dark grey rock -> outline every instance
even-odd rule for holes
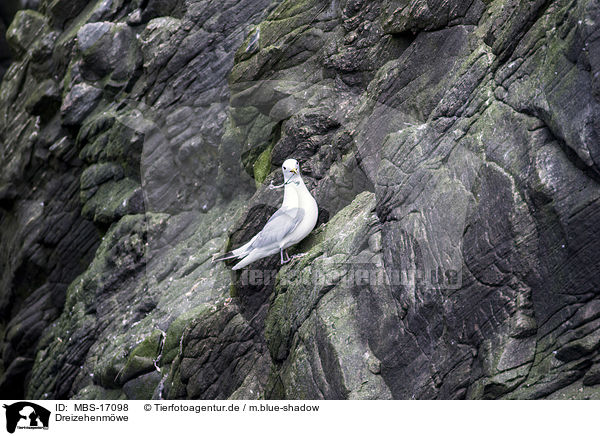
[[[18,11],[7,35],[12,60],[0,88],[0,350],[0,393],[10,398],[141,399],[384,399],[599,398],[600,286],[598,225],[600,221],[598,4],[593,0],[459,2],[450,0],[239,1],[235,2],[161,0],[114,2],[42,0],[37,11]],[[209,259],[252,238],[279,205],[282,193],[267,186],[281,181],[279,166],[289,156],[299,159],[306,183],[320,206],[316,231],[291,251],[308,253],[283,267],[275,255],[236,273]]]
[[[123,385],[123,390],[128,400],[140,400],[152,398],[153,394],[161,380],[161,374],[155,371],[141,376],[129,381]]]
[[[52,79],[48,79],[40,83],[38,88],[26,102],[26,110],[33,115],[37,115],[47,120],[52,117],[60,106],[61,100],[60,92],[57,83]]]
[[[12,51],[17,58],[22,58],[28,51],[32,47],[34,42],[50,31],[49,23],[47,17],[33,10],[22,10],[17,13],[6,33],[6,39]]]
[[[8,43],[6,40],[6,25],[0,20],[0,79],[1,79],[9,65],[12,57]]]
[[[78,47],[83,59],[83,77],[87,80],[94,80],[105,79],[111,87],[124,87],[133,77],[141,62],[141,55],[135,33],[129,26],[120,23],[116,24],[109,22],[97,22],[87,24],[81,27],[77,34]]]
[[[597,364],[599,363],[595,363],[586,373],[582,381],[584,385],[592,386],[600,384],[600,365]]]
[[[384,0],[382,4],[383,27],[386,32],[393,33],[428,31],[439,29],[448,26],[460,24],[477,24],[485,9],[484,2],[477,0],[470,2],[447,0],[426,1],[422,0]]]
[[[52,25],[55,27],[63,28],[69,25],[84,9],[90,1],[86,0],[40,0],[40,11],[47,14],[50,18]]]
[[[80,125],[86,117],[95,109],[99,102],[102,95],[102,90],[86,83],[78,83],[72,87],[70,91],[65,95],[60,108],[62,118],[64,125]]]

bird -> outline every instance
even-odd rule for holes
[[[281,265],[290,261],[294,258],[303,256],[303,254],[290,257],[285,249],[303,240],[315,227],[318,217],[318,207],[316,201],[307,188],[302,178],[299,163],[294,159],[287,159],[282,166],[284,181],[283,185],[275,186],[271,183],[270,189],[284,188],[284,193],[282,205],[270,218],[260,232],[242,246],[223,255],[213,257],[213,262],[221,261],[229,259],[236,259],[241,260],[231,269],[238,270],[259,259],[275,254],[279,252]]]
[[[260,28],[259,26],[253,35],[245,50],[245,53],[254,53],[259,50],[260,36]]]

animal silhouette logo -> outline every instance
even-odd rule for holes
[[[9,433],[14,433],[17,428],[22,429],[47,429],[49,425],[50,411],[36,404],[29,402],[24,401],[2,406],[6,409],[6,428]]]

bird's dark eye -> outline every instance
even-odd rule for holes
[[[283,169],[286,170],[288,169],[284,166]]]

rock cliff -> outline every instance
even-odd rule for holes
[[[390,399],[600,398],[600,2],[596,0],[335,0],[96,0],[44,0],[12,4],[1,16],[13,17],[0,44],[0,61],[7,64],[0,90],[0,391],[5,398],[78,399]],[[277,256],[261,260],[240,273],[210,261],[212,255],[238,246],[258,231],[281,202],[281,193],[267,187],[281,180],[280,164],[289,156],[297,159],[320,208],[317,229],[295,249],[307,255],[281,267]]]

